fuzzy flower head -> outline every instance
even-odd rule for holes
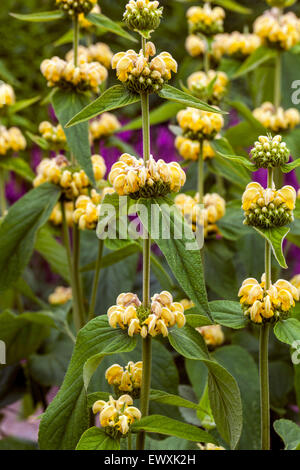
[[[93,8],[97,3],[97,0],[56,0],[56,5],[70,16],[76,16],[83,13],[84,14],[88,14]]]
[[[78,60],[79,64],[89,63],[94,62],[98,62],[102,65],[107,69],[109,69],[111,65],[111,61],[113,56],[113,54],[110,48],[106,43],[98,42],[87,47],[80,45],[78,48]],[[66,55],[66,62],[74,62],[74,53],[71,49]]]
[[[54,292],[50,294],[48,298],[49,304],[54,305],[63,305],[72,299],[72,288],[68,287],[59,286],[55,288]]]
[[[188,23],[190,34],[199,33],[205,36],[213,36],[216,34],[223,32],[223,23],[225,16],[225,12],[223,8],[219,7],[212,8],[209,3],[205,3],[203,7],[197,6],[192,7],[188,9],[187,14]]]
[[[175,146],[181,156],[185,160],[191,160],[196,161],[199,159],[200,151],[200,141],[193,141],[189,139],[182,136],[177,136],[175,140]],[[204,160],[213,158],[215,155],[214,149],[212,147],[209,141],[205,140],[203,142],[203,147],[202,151]]]
[[[202,335],[205,342],[209,347],[214,348],[221,346],[224,342],[224,334],[221,326],[219,325],[209,325],[201,327],[195,329]]]
[[[299,300],[299,294],[298,289],[289,282],[285,280],[281,279],[272,284],[267,291],[265,287],[265,275],[263,275],[260,284],[255,278],[249,278],[244,281],[239,291],[238,295],[245,315],[249,317],[254,323],[272,322],[273,323],[281,319],[287,318],[290,310],[295,306],[295,300]]]
[[[139,32],[144,35],[148,38],[151,32],[155,30],[159,27],[163,11],[163,7],[159,7],[159,1],[141,0],[130,0],[126,6],[126,10],[123,16],[123,19],[129,29]]]
[[[242,198],[242,207],[245,213],[245,224],[263,228],[269,228],[285,226],[294,220],[293,213],[296,201],[296,190],[291,186],[285,186],[278,190],[269,188],[265,189],[257,182],[253,182],[248,184]]]
[[[11,106],[11,105],[15,104],[15,94],[13,89],[10,85],[3,82],[0,82],[0,109],[7,106]]]
[[[300,42],[300,20],[292,11],[285,14],[280,14],[276,9],[265,12],[262,16],[258,17],[254,23],[254,33],[260,37],[264,43],[271,47],[283,50],[288,50]]]
[[[286,143],[282,141],[281,135],[277,135],[273,137],[270,135],[265,136],[260,136],[252,149],[250,153],[252,160],[255,164],[257,168],[270,168],[279,167],[285,164],[289,161],[290,152],[286,145]]]
[[[103,113],[97,118],[91,121],[89,125],[89,129],[93,140],[98,140],[109,136],[115,133],[119,129],[121,128],[121,124],[117,118],[111,113]]]
[[[142,368],[143,364],[142,361],[135,363],[131,361],[124,368],[118,364],[114,364],[106,370],[105,377],[110,385],[114,386],[115,392],[119,395],[125,392],[132,396],[134,398],[139,398],[141,385],[142,381]]]
[[[194,34],[190,34],[187,38],[185,44],[186,49],[189,55],[193,57],[198,57],[204,55],[205,52],[207,48],[206,42],[198,36]]]
[[[261,39],[258,35],[249,33],[245,34],[236,31],[229,33],[219,34],[215,36],[212,45],[212,53],[216,60],[220,61],[223,56],[227,56],[232,57],[236,59],[243,59],[251,54],[261,46]]]
[[[62,225],[63,221],[63,216],[60,203],[57,203],[54,208],[49,218],[49,223],[50,221],[53,225],[58,226]],[[73,201],[66,201],[65,203],[64,201],[64,206],[66,221],[68,226],[71,227],[73,226],[73,216],[74,206]]]
[[[196,140],[201,141],[204,139],[211,140],[220,132],[224,124],[224,121],[222,115],[218,113],[213,113],[189,107],[185,109],[178,112],[177,116],[177,120],[183,132],[183,136],[192,140]]]
[[[47,141],[50,145],[51,149],[56,150],[60,150],[65,148],[66,146],[66,137],[63,129],[61,125],[59,124],[56,126],[47,121],[44,121],[40,123],[39,127],[39,131],[41,135],[41,137]]]
[[[12,127],[8,129],[4,126],[0,125],[0,155],[5,155],[9,152],[17,152],[26,149],[26,140],[21,131],[16,127]]]
[[[37,175],[33,182],[34,188],[46,182],[50,182],[59,186],[62,188],[65,198],[72,200],[80,195],[87,195],[90,187],[89,179],[84,170],[76,167],[72,167],[70,163],[64,155],[57,155],[55,158],[42,160],[42,161],[37,168]],[[105,174],[106,170],[104,159],[99,155],[92,155],[92,163],[94,175],[96,182],[102,180]]]
[[[133,406],[133,400],[130,395],[124,394],[115,400],[111,395],[108,402],[101,400],[96,401],[93,406],[93,413],[95,414],[99,413],[99,419],[101,427],[111,436],[114,438],[126,437],[130,429],[130,425],[136,421],[141,419],[141,413],[139,409]]]
[[[95,25],[90,21],[87,19],[84,13],[80,13],[78,16],[79,25],[81,29],[85,30],[88,32],[92,32],[96,30],[97,29]],[[96,14],[100,14],[101,12],[100,6],[97,4],[92,8],[91,13]]]
[[[155,93],[160,91],[164,84],[171,79],[171,72],[177,73],[177,63],[168,52],[163,52],[156,56],[156,50],[154,44],[151,42],[146,42],[146,52],[144,56],[142,49],[138,54],[133,50],[129,50],[126,52],[120,52],[114,55],[112,62],[112,68],[116,69],[117,77],[131,92],[138,93]],[[149,59],[154,56],[152,60]]]
[[[225,215],[226,207],[226,203],[224,199],[216,193],[207,194],[204,196],[203,203],[204,207],[199,206],[199,196],[198,193],[193,197],[183,194],[179,194],[175,199],[175,203],[179,210],[195,232],[200,228],[204,230],[204,237],[208,238],[220,233],[216,223],[219,220]]]
[[[176,325],[180,328],[185,325],[184,307],[178,302],[173,302],[173,297],[169,292],[164,291],[159,294],[155,294],[151,299],[151,304],[149,309],[144,307],[136,295],[131,293],[124,293],[119,295],[116,305],[110,307],[107,313],[110,326],[114,328],[118,327],[128,330],[128,335],[140,334],[144,338],[148,335],[154,337],[161,334],[165,337],[168,336],[169,331],[168,328],[172,328]]]
[[[219,104],[222,99],[225,95],[227,91],[227,87],[229,82],[227,75],[223,72],[219,71],[210,70],[206,73],[201,71],[196,72],[189,76],[187,82],[189,90],[197,97],[205,101],[210,104]]]
[[[81,195],[76,199],[75,204],[75,210],[73,214],[73,222],[77,224],[81,230],[94,230],[97,225],[100,213],[101,208],[101,204],[106,194],[110,193],[114,193],[114,189],[109,187],[102,189],[101,195],[94,189],[91,190],[90,196],[86,195]]]
[[[281,107],[276,108],[273,104],[269,102],[264,102],[260,107],[256,108],[253,112],[254,117],[267,129],[273,132],[279,132],[287,130],[291,130],[295,128],[300,122],[300,115],[299,111],[295,108],[290,108],[285,110]]]
[[[86,91],[90,90],[98,94],[100,85],[106,80],[108,74],[106,68],[98,62],[80,62],[76,68],[72,60],[68,62],[56,56],[52,58],[44,60],[41,65],[41,72],[48,82],[48,87],[53,87],[57,86],[64,89],[74,89],[80,91]]]
[[[177,162],[165,163],[161,158],[156,162],[151,155],[149,160],[145,164],[143,159],[139,159],[128,154],[123,154],[118,161],[113,165],[109,174],[109,181],[120,196],[127,195],[133,199],[137,199],[141,197],[147,197],[162,196],[172,192],[178,192],[184,184],[186,180],[185,173]]]

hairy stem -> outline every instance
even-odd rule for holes
[[[0,211],[1,209],[0,215],[3,217],[6,211],[6,204],[5,185],[5,176],[4,169],[2,168],[0,168]]]
[[[101,267],[101,263],[103,251],[104,241],[100,239],[99,238],[98,248],[98,252],[95,269],[93,283],[92,291],[89,309],[89,320],[93,319],[94,317],[94,313],[96,301],[98,284],[99,280]]]
[[[77,304],[78,302],[78,309],[80,328],[84,326],[86,322],[84,309],[83,298],[82,286],[80,272],[80,232],[77,224],[74,224],[73,229],[73,276],[75,285]]]
[[[198,163],[198,187],[197,187],[199,198],[199,204],[201,205],[203,204],[204,192],[204,167],[203,148],[203,141],[200,141],[200,149]]]
[[[274,92],[274,105],[276,109],[280,106],[281,102],[281,82],[282,70],[281,57],[281,53],[282,52],[278,51],[275,60],[275,71]]]
[[[73,37],[73,44],[74,62],[74,66],[77,67],[78,63],[78,55],[79,37],[79,24],[78,15],[75,15],[74,17],[73,24],[73,28],[74,32]]]

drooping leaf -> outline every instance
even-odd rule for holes
[[[120,441],[112,438],[103,430],[96,427],[92,427],[85,431],[82,435],[76,449],[81,451],[86,450],[92,451],[97,450],[120,450]]]
[[[31,22],[44,22],[55,21],[64,18],[65,16],[64,12],[60,10],[55,10],[53,11],[41,12],[26,14],[10,13],[10,15],[17,19],[24,21]]]
[[[193,107],[202,110],[215,113],[220,113],[225,114],[221,111],[213,107],[208,105],[203,101],[199,99],[194,96],[180,90],[170,85],[165,84],[158,94],[161,98],[179,103],[187,107]]]
[[[60,195],[60,189],[52,184],[46,183],[30,191],[22,198],[17,201],[10,209],[0,227],[0,292],[8,288],[19,278],[30,259],[34,248],[35,239],[38,229],[46,223]]]
[[[289,420],[285,419],[282,419],[275,421],[274,426],[275,431],[277,432],[284,442],[285,446],[285,450],[299,450],[300,442],[300,426],[293,422]]]
[[[288,318],[288,319],[277,322],[274,328],[274,332],[277,338],[282,342],[291,345],[296,342],[300,340],[300,323],[298,319],[294,318]]]
[[[288,227],[278,227],[270,229],[266,229],[254,227],[257,232],[261,235],[268,241],[270,242],[272,249],[274,255],[277,261],[282,268],[286,269],[287,267],[286,261],[283,252],[283,242],[290,230]]]
[[[297,159],[289,163],[282,165],[280,168],[283,173],[288,173],[293,170],[299,167],[300,165],[300,158],[297,158]]]
[[[77,337],[76,343],[69,367],[62,386],[59,392],[47,409],[42,418],[39,434],[39,440],[40,448],[44,450],[51,449],[60,449],[71,450],[75,448],[83,432],[87,429],[89,419],[86,393],[84,386],[82,373],[85,362],[91,357],[102,352],[104,355],[133,350],[135,346],[135,339],[129,337],[127,333],[120,329],[113,329],[108,325],[107,316],[103,317],[98,317],[88,323],[85,327],[81,329]]]
[[[104,93],[103,93],[94,101],[76,113],[76,111],[70,116],[67,122],[67,128],[74,126],[89,120],[105,112],[111,111],[120,108],[136,103],[140,101],[140,96],[129,92],[126,88],[121,85],[116,85],[106,90]]]
[[[113,21],[109,18],[102,14],[90,13],[87,15],[87,19],[97,26],[104,30],[111,32],[132,41],[137,42],[137,40],[125,30],[117,23]]]
[[[14,172],[26,180],[30,182],[32,182],[35,176],[34,172],[31,169],[28,163],[21,158],[17,157],[1,157],[0,162],[0,166],[6,170],[8,171],[12,171]]]
[[[88,131],[88,123],[83,123],[71,129],[65,127],[69,120],[87,105],[89,102],[88,96],[82,93],[77,93],[73,91],[68,91],[58,89],[52,97],[51,101],[58,119],[65,132],[69,148],[75,159],[82,168],[85,171],[91,182],[94,182],[94,177],[91,159],[91,154]]]
[[[245,328],[247,324],[247,320],[242,311],[241,306],[239,302],[231,301],[222,300],[218,301],[214,301],[209,303],[213,319],[217,323],[221,325],[235,329]]]
[[[264,46],[261,46],[252,53],[245,61],[237,72],[233,78],[237,78],[242,76],[247,73],[255,69],[264,63],[275,58],[277,53],[274,49],[268,48]]]

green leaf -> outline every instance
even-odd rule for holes
[[[282,165],[280,168],[283,173],[288,173],[293,170],[299,167],[300,165],[300,158],[297,159],[289,163]]]
[[[77,162],[82,168],[85,171],[91,182],[94,182],[94,177],[91,159],[91,154],[88,130],[88,123],[82,123],[73,129],[65,128],[67,122],[85,106],[86,106],[89,101],[87,95],[80,93],[58,89],[52,97],[51,101],[56,115],[61,125],[64,129],[69,147]]]
[[[291,345],[296,341],[300,341],[300,321],[295,318],[288,318],[288,319],[277,322],[274,328],[274,332],[277,338],[282,342]]]
[[[232,11],[243,14],[250,14],[252,10],[244,6],[233,0],[214,0],[214,3],[221,6],[222,7],[231,11]]]
[[[137,42],[137,40],[120,26],[119,25],[119,24],[113,21],[109,18],[106,16],[102,14],[91,13],[87,15],[87,19],[97,26],[104,30],[105,30],[118,35],[134,42]]]
[[[239,329],[247,327],[247,320],[242,311],[241,306],[239,302],[231,301],[221,300],[219,301],[214,301],[209,303],[213,319],[217,323],[221,325],[235,329]]]
[[[35,246],[35,250],[39,252],[42,257],[48,262],[53,272],[59,274],[62,278],[68,282],[70,282],[70,277],[69,268],[67,260],[67,255],[65,247],[55,239],[48,227],[43,227],[38,231]]]
[[[55,11],[40,12],[28,14],[24,14],[10,13],[10,15],[17,19],[24,21],[31,22],[44,22],[55,21],[64,18],[65,16],[64,12],[60,10],[53,10]]]
[[[208,317],[201,315],[191,313],[189,312],[196,311],[198,310],[195,308],[191,308],[193,309],[188,309],[185,313],[187,326],[188,325],[194,328],[209,325],[213,324],[212,323]]]
[[[274,426],[275,431],[277,432],[284,442],[285,446],[285,450],[298,450],[300,443],[300,426],[295,423],[289,420],[285,419],[282,419],[275,421]]]
[[[210,317],[210,313],[204,281],[202,261],[199,248],[190,247],[191,242],[196,243],[194,235],[191,229],[176,208],[171,200],[163,198],[157,199],[141,199],[137,202],[147,207],[147,211],[141,210],[139,214],[140,219],[146,230],[150,230],[150,234],[152,238],[157,244],[163,253],[173,273],[181,286],[188,296],[203,313]],[[179,229],[182,235],[182,227],[184,227],[184,234],[178,239],[173,236]],[[171,237],[165,238],[165,229],[170,226]],[[151,209],[157,216],[151,222]]]
[[[68,370],[65,377],[62,387],[43,415],[40,426],[39,437],[40,448],[44,450],[51,449],[71,450],[75,448],[83,432],[87,429],[89,421],[86,392],[84,386],[82,373],[85,362],[91,357],[98,354],[103,353],[103,355],[114,354],[120,352],[131,351],[135,346],[135,339],[129,337],[126,331],[119,329],[113,329],[108,325],[107,316],[100,316],[89,322],[78,334],[75,347]]]
[[[16,438],[12,436],[2,438],[0,442],[0,450],[8,450],[12,451],[21,450],[21,451],[28,450],[38,450],[36,442],[27,440],[25,439]]]
[[[288,227],[281,227],[269,229],[265,229],[254,227],[257,232],[261,235],[268,241],[270,242],[274,256],[281,267],[285,269],[288,267],[283,253],[283,242],[286,236],[290,230]]]
[[[22,177],[26,180],[30,182],[32,182],[35,176],[35,175],[28,163],[21,158],[17,157],[1,157],[0,162],[0,166],[3,168],[8,171],[12,171]]]
[[[50,148],[50,146],[47,140],[41,137],[42,136],[35,135],[32,133],[28,131],[27,130],[26,134],[31,140],[41,148],[44,150],[49,150]]]
[[[251,125],[258,132],[262,134],[265,134],[266,130],[264,126],[254,117],[252,112],[243,102],[239,101],[231,101],[229,104],[239,112]]]
[[[101,259],[100,267],[105,268],[121,261],[138,252],[142,250],[139,244],[135,242],[129,244],[106,255]],[[93,262],[81,268],[81,272],[86,272],[95,269],[96,263],[97,262]]]
[[[150,125],[155,125],[163,123],[168,121],[176,115],[178,111],[180,111],[184,106],[180,104],[175,102],[166,102],[154,109],[150,113]],[[121,128],[121,132],[128,130],[136,130],[142,128],[142,118],[138,117],[127,124]]]
[[[189,359],[198,360],[202,360],[209,359],[209,356],[206,345],[201,334],[192,327],[186,324],[183,328],[174,328],[170,330],[168,337],[170,343],[177,352],[183,356]]]
[[[227,114],[227,113],[208,105],[204,102],[194,96],[180,90],[170,85],[166,84],[157,94],[162,98],[170,101],[174,101],[183,105],[187,107],[193,107],[202,110],[215,113]]]
[[[78,124],[89,120],[103,113],[127,106],[131,104],[136,103],[140,101],[140,96],[129,92],[124,86],[120,85],[116,85],[108,89],[95,100],[79,112],[78,111],[76,115],[75,111],[71,120],[71,115],[67,123],[66,128],[68,128]]]
[[[264,63],[272,59],[275,59],[277,52],[273,49],[268,48],[264,46],[261,46],[261,47],[257,49],[248,57],[234,76],[233,79],[240,77],[249,72],[255,69]]]
[[[4,219],[0,227],[0,291],[3,291],[13,285],[15,281],[19,278],[30,260],[34,247],[35,239],[37,231],[46,223],[60,195],[60,188],[51,184],[46,183],[30,191],[13,205]]]
[[[53,319],[51,320],[47,313],[38,312],[30,314],[25,314],[17,315],[9,311],[5,311],[0,314],[0,340],[5,342],[6,350],[6,364],[12,364],[26,358],[33,353],[37,351],[40,346],[49,333],[49,327],[54,324]]]
[[[244,157],[235,155],[229,155],[225,153],[223,153],[224,151],[224,147],[225,139],[223,138],[221,139],[216,139],[211,142],[212,145],[216,153],[223,158],[230,160],[236,163],[237,164],[244,166],[246,168],[251,171],[256,171],[257,169],[256,167],[251,161]]]
[[[157,433],[165,435],[174,436],[184,439],[196,442],[207,442],[217,444],[217,442],[213,436],[206,432],[196,427],[186,423],[181,422],[165,416],[157,415],[153,415],[142,418],[140,421],[137,421],[131,426],[132,432],[138,432],[142,430],[149,432]]]
[[[80,439],[76,448],[76,450],[120,450],[120,440],[116,440],[111,437],[103,430],[96,427],[92,427],[85,432],[84,432]]]
[[[31,98],[17,101],[16,103],[9,107],[9,114],[11,115],[21,111],[21,110],[25,109],[35,103],[40,99],[40,96],[36,96],[36,97]]]
[[[152,389],[150,393],[150,400],[152,401],[156,401],[163,404],[171,405],[186,408],[198,410],[202,410],[201,409],[198,404],[186,399],[176,395],[167,393],[159,390],[154,390]]]

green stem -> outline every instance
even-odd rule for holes
[[[3,217],[6,211],[6,204],[5,185],[5,176],[4,169],[2,168],[0,168],[0,208],[1,212],[0,215]]]
[[[200,149],[198,163],[198,186],[199,204],[201,205],[203,204],[204,194],[204,167],[203,148],[203,141],[199,141],[200,147]]]
[[[80,272],[80,232],[77,224],[73,224],[73,276],[75,285],[76,295],[78,305],[79,323],[81,329],[85,324],[85,317],[83,301],[82,285],[81,281]]]
[[[103,251],[104,241],[100,239],[99,240],[98,249],[98,253],[96,263],[94,276],[93,283],[91,298],[89,310],[89,321],[93,319],[94,317],[94,313],[96,301],[98,285],[100,275],[101,263]]]
[[[206,45],[204,53],[204,70],[207,74],[210,69],[210,48],[208,40],[206,40]]]
[[[127,440],[128,438],[128,450],[132,450],[132,436],[130,431],[128,434]]]
[[[282,52],[278,51],[275,60],[275,71],[274,92],[274,105],[276,109],[280,106],[281,102],[281,84],[282,70],[281,57],[281,53]]]
[[[75,15],[73,21],[73,27],[74,31],[73,40],[73,44],[74,62],[74,66],[77,67],[78,63],[78,55],[79,37],[79,24],[78,15]]]

